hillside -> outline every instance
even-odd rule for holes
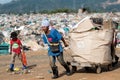
[[[65,8],[74,10],[78,10],[77,9],[85,7],[88,8],[93,11],[101,11],[99,12],[108,11],[120,11],[120,0],[68,0],[70,1],[66,0],[13,0],[12,2],[2,5],[0,5],[0,13],[24,13],[28,12],[26,13],[33,12],[39,12],[47,10],[52,10],[56,9]]]

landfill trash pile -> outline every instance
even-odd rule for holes
[[[95,22],[102,24],[100,22],[103,20],[111,19],[116,23],[116,27],[119,31],[120,29],[120,13],[85,13],[87,14],[79,13],[70,13],[72,14],[64,13],[48,14],[34,14],[30,13],[32,14],[15,15],[11,14],[10,15],[6,14],[1,14],[0,17],[0,30],[2,31],[0,31],[3,35],[3,37],[2,38],[0,33],[0,43],[5,42],[9,44],[10,37],[10,33],[14,31],[17,31],[19,33],[19,37],[22,41],[22,42],[24,45],[26,49],[27,50],[31,50],[35,51],[39,49],[42,49],[42,46],[40,45],[42,41],[41,38],[41,21],[44,19],[49,19],[51,21],[51,25],[52,27],[57,29],[62,33],[66,40],[67,38],[68,40],[68,35],[70,31],[74,29],[75,25],[81,20],[87,16],[89,16],[93,18],[102,18],[99,20]],[[34,46],[32,45],[33,43],[34,45]]]

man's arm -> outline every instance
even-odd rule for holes
[[[65,47],[69,46],[68,45],[62,36],[61,40],[63,41]]]

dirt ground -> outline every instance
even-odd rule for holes
[[[47,51],[43,50],[38,50],[40,51],[28,51],[26,52],[28,64],[29,73],[25,74],[21,72],[19,73],[15,73],[17,74],[13,73],[7,72],[8,66],[9,68],[10,58],[12,56],[8,55],[1,55],[0,58],[0,80],[52,80],[51,78],[52,74],[51,69],[49,65],[49,59],[48,61]],[[79,68],[78,66],[77,72],[76,72],[70,76],[65,75],[65,70],[57,61],[57,65],[59,69],[59,73],[60,77],[55,80],[120,80],[120,61],[116,67],[114,67],[112,71],[107,71],[103,69],[103,72],[99,74],[95,73],[93,68],[89,71],[84,70],[86,69],[79,69]],[[72,58],[71,58],[69,50],[66,50],[64,53],[64,57],[65,61],[71,61]],[[22,66],[19,60],[17,58],[16,60],[15,67],[21,68]],[[117,50],[117,54],[120,58],[120,51],[118,48]]]

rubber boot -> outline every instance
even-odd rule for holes
[[[14,71],[14,64],[10,64],[10,69],[9,69],[11,72]]]
[[[115,55],[115,64],[117,64],[119,59],[119,57]]]
[[[25,65],[23,65],[23,69],[27,69],[27,66]]]
[[[119,57],[115,55],[115,62],[112,63],[113,68],[118,62],[119,58]]]
[[[24,74],[28,73],[28,70],[26,65],[23,65]]]
[[[52,79],[55,79],[59,77],[58,74],[58,68],[56,67],[52,67],[53,75]]]
[[[64,67],[66,70],[66,74],[67,76],[71,75],[70,69],[68,65],[64,66]]]

